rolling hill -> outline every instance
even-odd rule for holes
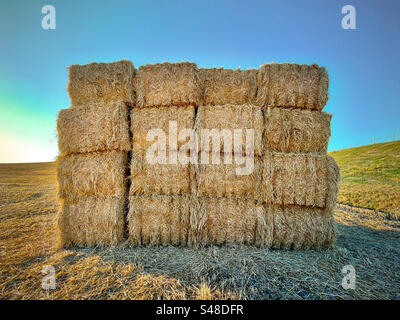
[[[341,203],[388,212],[393,218],[400,218],[400,141],[381,143],[336,151],[330,153],[338,163],[340,168],[342,179],[338,199]]]

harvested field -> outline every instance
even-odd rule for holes
[[[246,199],[252,199],[261,200],[262,180],[262,160],[258,157],[251,157],[243,156],[242,159],[246,164],[236,164],[235,159],[235,155],[229,154],[209,154],[210,160],[210,164],[199,164],[194,166],[195,170],[196,184],[197,188],[196,192],[198,197],[222,197]],[[247,174],[238,174],[237,168],[249,168]],[[225,156],[230,156],[232,161],[230,165],[224,160]],[[219,165],[212,161],[213,157],[219,160]]]
[[[0,164],[0,175],[0,298],[5,299],[96,299],[225,299],[234,297],[240,299],[297,299],[304,300],[327,299],[399,299],[398,285],[400,281],[400,222],[371,210],[363,212],[349,212],[335,209],[335,222],[339,232],[332,250],[266,250],[249,245],[209,246],[198,248],[175,246],[142,246],[129,248],[124,243],[113,247],[75,247],[57,249],[57,225],[56,218],[58,210],[56,172],[54,163],[34,164]],[[356,290],[345,290],[341,285],[343,277],[342,268],[346,265],[353,265],[357,273]],[[43,278],[42,267],[52,265],[56,271],[56,290],[43,290],[41,284]]]
[[[129,118],[128,107],[122,102],[94,103],[89,102],[88,105],[60,110],[57,121],[58,141],[59,149],[61,154],[82,153],[97,151],[106,151],[110,150],[131,151],[131,143],[129,133]]]
[[[114,245],[123,240],[124,232],[124,221],[125,199],[112,197],[91,197],[87,198],[82,198],[74,202],[63,201],[61,207],[58,220],[60,247],[67,247],[71,245],[82,246],[91,246]]]
[[[195,111],[193,106],[180,107],[171,106],[167,107],[132,108],[131,112],[131,126],[133,151],[147,150],[155,141],[148,141],[147,136],[150,130],[161,129],[166,138],[167,149],[170,150],[177,151],[181,146],[189,141],[190,136],[186,137],[185,138],[183,130],[186,129],[194,130],[194,123]],[[170,125],[171,121],[176,123],[177,132],[173,128],[174,123]]]
[[[323,208],[327,207],[334,208],[338,190],[338,185],[340,177],[339,169],[336,163],[330,156],[313,154],[266,153],[264,156],[263,181],[263,197],[265,202],[270,204],[285,205],[293,204],[306,206]]]
[[[190,196],[133,196],[129,198],[129,213],[128,215],[129,243],[133,245],[141,245],[145,244],[158,245],[180,245],[178,244],[187,245],[190,232],[190,216],[193,209]]]
[[[258,76],[258,88],[256,102],[257,105],[265,107],[290,107],[317,110],[321,111],[328,101],[329,95],[328,91],[329,87],[329,77],[325,67],[320,67],[316,64],[308,65],[301,65],[288,63],[276,64],[278,63],[263,64],[259,69]]]
[[[254,129],[253,141],[254,149],[254,155],[258,156],[262,156],[262,140],[264,125],[263,114],[260,107],[248,104],[246,105],[228,105],[220,105],[212,106],[208,105],[199,107],[196,119],[195,128],[200,140],[199,144],[199,151],[204,150],[204,151],[216,153],[221,152],[227,153],[236,152],[242,152],[242,154],[246,154],[247,134],[247,129]],[[240,129],[243,131],[235,134],[236,129]],[[208,137],[207,135],[213,133],[213,136]],[[235,139],[237,142],[237,147],[235,147]],[[226,144],[224,139],[228,139]],[[237,135],[236,139],[233,138]],[[214,142],[214,136],[216,140]]]
[[[78,199],[82,197],[95,196],[107,196],[124,197],[127,193],[127,179],[125,176],[128,165],[128,157],[126,152],[108,151],[110,152],[103,152],[63,156],[59,156],[57,162],[57,172],[59,191],[59,197],[65,199]]]
[[[258,70],[256,69],[242,70],[237,70],[218,68],[220,69],[214,68],[209,69],[201,68],[199,70],[204,92],[204,105],[220,105],[229,104],[240,105],[254,103],[257,90],[257,80]]]
[[[141,107],[174,106],[185,106],[189,105],[196,106],[202,104],[202,94],[201,83],[198,69],[196,64],[187,62],[175,63],[164,62],[166,63],[149,64],[139,67],[135,80],[136,98],[136,106]]]
[[[135,71],[132,61],[122,60],[117,62],[107,63],[92,63],[85,65],[71,65],[69,68],[69,80],[67,89],[71,100],[71,107],[90,104],[96,102],[113,102],[122,101],[130,105],[134,103],[135,99],[134,95],[133,82]]]
[[[178,161],[175,163],[169,163],[168,161],[170,156],[175,159],[178,159],[178,152],[167,153],[166,164],[161,164],[157,163],[153,164],[148,162],[146,158],[146,152],[140,151],[142,152],[132,152],[131,167],[131,184],[129,194],[132,195],[179,195],[186,194],[191,192],[191,164],[182,164]]]
[[[286,152],[290,153],[311,152],[326,153],[327,151],[331,130],[330,124],[332,115],[324,112],[297,109],[275,108],[267,108],[264,113],[265,117],[265,130],[263,142],[265,150],[270,151]]]

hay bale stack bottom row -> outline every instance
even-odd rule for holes
[[[231,243],[248,244],[266,248],[297,249],[325,248],[333,245],[336,231],[333,217],[340,176],[337,164],[327,153],[331,130],[330,125],[331,115],[322,111],[328,99],[329,78],[326,70],[316,65],[278,64],[265,64],[258,69],[242,70],[198,68],[194,63],[162,63],[142,66],[136,70],[131,61],[124,60],[116,62],[74,65],[69,68],[68,90],[71,100],[71,107],[60,111],[57,124],[60,154],[57,163],[60,206],[59,218],[60,241],[62,246],[113,245],[126,240],[130,245],[183,245],[196,246]]]

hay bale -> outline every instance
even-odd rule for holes
[[[136,98],[136,106],[141,107],[170,106],[184,106],[188,105],[197,106],[201,104],[202,98],[202,92],[198,69],[196,64],[187,62],[175,63],[164,62],[151,65],[149,64],[140,67],[135,78]]]
[[[71,107],[82,105],[90,104],[94,102],[105,102],[122,101],[130,105],[134,104],[134,91],[133,82],[135,71],[133,63],[127,59],[110,63],[92,63],[85,65],[71,65],[69,68],[69,80],[67,89],[71,100]]]
[[[263,188],[263,198],[265,202],[269,204],[286,205],[292,204],[323,208],[333,203],[336,199],[338,180],[339,182],[338,168],[335,162],[327,155],[309,154],[273,153],[267,152],[264,156],[263,180],[262,184]]]
[[[83,198],[73,202],[67,201],[62,202],[58,217],[59,242],[62,247],[74,245],[81,246],[115,245],[123,240],[124,232],[124,221],[125,199],[112,197],[90,197]]]
[[[256,104],[265,107],[290,107],[317,110],[321,111],[327,102],[329,97],[328,89],[329,87],[329,79],[327,71],[324,67],[320,67],[316,64],[308,65],[302,65],[286,63],[280,64],[273,63],[261,65],[258,74],[258,86]]]
[[[148,162],[146,158],[146,152],[141,151],[137,152],[132,152],[131,165],[131,184],[129,192],[130,195],[181,195],[191,193],[191,165],[187,164],[181,164],[178,160],[177,164],[171,163],[162,164],[158,163],[153,164]],[[177,157],[179,153],[175,152],[172,152],[172,157]],[[167,153],[167,162],[171,154]]]
[[[206,105],[219,105],[230,104],[239,105],[253,103],[255,99],[257,90],[257,81],[258,69],[241,70],[237,70],[218,68],[220,69],[214,68],[209,69],[201,68],[199,70],[204,92],[204,99],[203,103]]]
[[[239,165],[235,163],[235,159],[233,155],[231,164],[226,163],[224,158],[227,154],[214,154],[220,160],[219,164],[212,163],[211,159],[209,164],[201,164],[195,165],[196,189],[197,196],[202,197],[206,196],[211,197],[221,197],[245,199],[249,199],[262,200],[262,196],[261,192],[262,188],[262,159],[258,157],[243,157],[246,162],[253,164],[252,171],[248,174],[238,175],[237,168],[243,168],[245,165]],[[212,159],[213,154],[209,155]]]
[[[106,196],[124,197],[127,193],[127,180],[125,176],[128,165],[128,157],[126,152],[111,151],[109,152],[99,152],[87,154],[82,154],[63,156],[59,156],[57,162],[58,192],[60,198],[67,199],[78,199],[82,197],[95,196]]]
[[[190,226],[190,217],[192,209],[190,196],[131,196],[129,199],[129,212],[127,218],[128,222],[129,236],[128,240],[130,244],[135,245],[149,244],[154,245],[167,245],[172,244],[177,245],[179,244],[186,245],[188,241]]]
[[[179,107],[171,106],[169,107],[134,108],[131,111],[131,121],[132,143],[134,151],[146,150],[155,142],[147,140],[147,135],[150,130],[155,129],[161,129],[165,135],[167,144],[167,148],[176,151],[190,139],[183,139],[179,134],[184,129],[189,129],[193,130],[194,126],[195,111],[193,106]],[[173,129],[170,125],[170,121],[176,122],[177,128],[176,137],[170,136],[169,131]],[[173,141],[170,145],[169,139],[176,142],[175,146]],[[172,135],[174,134],[172,130]]]
[[[122,102],[111,102],[107,103],[90,103],[85,106],[78,107],[70,109],[64,109],[59,112],[57,123],[58,139],[58,143],[61,154],[65,155],[73,153],[84,153],[96,151],[118,150],[123,151],[127,151],[131,150],[131,143],[129,133],[129,116],[127,106]]]
[[[314,208],[299,206],[288,206],[268,205],[266,208],[266,215],[273,220],[273,236],[272,247],[278,249],[306,249],[327,248],[332,247],[337,233],[332,211],[328,209]]]
[[[233,138],[235,129],[242,129],[242,133],[241,138],[243,143],[241,148],[242,154],[246,154],[246,129],[254,129],[254,155],[258,156],[262,156],[262,139],[264,127],[263,113],[260,107],[248,104],[244,105],[232,105],[228,104],[226,105],[208,106],[210,105],[200,106],[198,109],[195,126],[198,137],[200,139],[199,146],[199,151],[204,150],[208,150],[211,152],[234,152],[234,145]],[[204,128],[209,130],[216,129],[220,134],[220,143],[219,147],[214,145],[211,138],[209,139],[201,139],[201,135],[204,134]],[[228,130],[230,137],[228,136],[231,145],[226,151],[225,148],[223,130]]]
[[[262,247],[270,247],[272,240],[272,219],[266,215],[262,204],[253,200],[244,200],[210,197],[203,197],[198,199],[198,209],[196,212],[196,218],[191,219],[196,221],[195,225],[196,235],[195,242],[200,245],[214,244],[235,243],[250,244]]]
[[[265,131],[263,143],[266,150],[270,151],[287,152],[313,152],[326,153],[331,132],[330,127],[330,122],[333,115],[323,112],[297,109],[269,108],[265,112]]]

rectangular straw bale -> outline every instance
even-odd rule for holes
[[[234,129],[242,129],[241,139],[242,143],[240,141],[236,142],[241,145],[242,154],[246,154],[246,139],[247,129],[254,129],[254,155],[258,156],[262,156],[262,139],[264,127],[264,121],[261,107],[249,104],[241,105],[236,105],[226,104],[228,105],[223,105],[209,106],[211,105],[199,106],[195,126],[199,141],[199,151],[203,150],[207,150],[207,144],[209,152],[226,152],[224,153],[234,152]],[[204,135],[204,129],[210,130],[215,129],[218,131],[220,138],[220,143],[219,147],[214,145],[212,138],[202,139],[202,132]],[[225,151],[224,134],[223,130],[228,130],[228,135],[231,145]]]
[[[153,164],[148,162],[146,158],[146,152],[142,151],[138,152],[132,152],[131,167],[131,178],[130,195],[179,195],[191,193],[191,165],[187,164],[183,164],[178,161],[175,163],[169,163],[169,152],[167,155],[166,163],[164,164],[157,163]],[[172,152],[171,155],[177,157],[177,152]]]
[[[209,197],[203,197],[198,199],[198,204],[197,217],[192,219],[198,221],[193,224],[197,226],[196,243],[200,245],[214,244],[235,243],[250,244],[262,247],[270,247],[272,242],[273,222],[265,213],[263,205],[255,200],[244,200]]]
[[[125,199],[112,197],[90,197],[84,198],[77,201],[63,201],[58,216],[59,243],[63,247],[73,245],[82,246],[115,245],[123,240],[124,232],[124,221]]]
[[[209,154],[210,158],[209,164],[199,164],[195,166],[195,170],[197,193],[198,196],[221,197],[262,200],[262,159],[258,157],[251,157],[243,156],[245,161],[252,164],[247,174],[239,175],[236,169],[238,168],[242,168],[246,165],[240,164],[239,166],[235,161],[235,155],[229,155],[233,158],[230,164],[224,161],[224,157],[228,154]],[[212,161],[213,156],[220,160],[219,165]]]
[[[292,206],[266,205],[266,212],[267,216],[272,217],[273,223],[273,236],[272,247],[278,249],[306,249],[327,248],[332,247],[335,240],[336,232],[336,227],[333,216],[333,212],[329,209],[313,208],[301,206]]]
[[[111,151],[102,153],[101,152],[63,156],[59,156],[57,162],[58,191],[61,198],[66,199],[73,199],[90,196],[109,196],[124,197],[127,193],[127,179],[125,176],[128,165],[128,157],[126,152]]]
[[[212,68],[210,69],[200,68],[200,78],[202,82],[204,93],[204,105],[219,105],[230,104],[239,105],[253,103],[255,99],[257,90],[257,81],[258,69],[241,70],[239,69],[236,70],[220,68]]]
[[[61,154],[65,155],[73,153],[84,153],[96,151],[118,150],[123,151],[127,151],[131,150],[131,143],[129,133],[129,115],[127,106],[122,102],[110,102],[108,103],[88,103],[87,105],[70,109],[64,109],[59,112],[57,124],[58,138],[58,143]]]
[[[258,84],[256,104],[265,107],[290,107],[317,110],[321,111],[327,102],[329,97],[328,89],[329,87],[329,77],[325,67],[320,67],[316,64],[308,65],[302,65],[287,63],[280,64],[274,63],[261,65],[258,74]]]
[[[181,137],[180,133],[184,129],[194,129],[194,125],[195,111],[193,106],[177,107],[171,106],[168,107],[133,108],[131,111],[131,121],[132,143],[134,151],[145,150],[155,142],[153,141],[148,141],[147,136],[148,132],[153,129],[160,129],[164,132],[166,139],[167,149],[171,148],[171,150],[177,151],[181,146],[189,141],[189,137]],[[177,128],[177,134],[175,138],[174,137],[169,135],[170,129],[170,122],[176,122]],[[172,144],[168,143],[171,138]],[[176,145],[175,145],[175,140],[176,138]]]
[[[197,106],[201,104],[202,100],[202,94],[201,83],[198,69],[196,64],[187,62],[175,63],[164,62],[151,65],[149,64],[140,67],[135,78],[136,98],[136,106],[141,107],[170,106],[184,106],[188,105]]]
[[[264,156],[263,181],[262,181],[264,201],[269,204],[286,205],[292,204],[323,208],[336,200],[337,188],[339,178],[337,165],[325,155],[313,154],[273,153],[267,152]]]
[[[151,244],[152,245],[187,245],[190,229],[190,218],[192,207],[190,197],[186,196],[131,196],[129,199],[129,211],[128,215],[129,243],[133,245]]]
[[[267,108],[264,113],[265,117],[265,133],[263,139],[264,146],[267,151],[290,152],[311,152],[326,153],[331,133],[330,122],[333,115],[323,112],[297,109],[275,108]]]
[[[103,102],[122,101],[130,105],[134,104],[134,91],[133,82],[135,71],[133,63],[127,59],[110,63],[92,63],[85,65],[71,65],[69,68],[69,80],[67,88],[71,101],[71,107],[88,104],[95,102]]]

